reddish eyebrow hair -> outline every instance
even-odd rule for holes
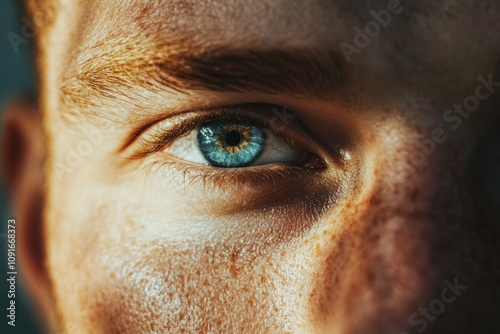
[[[94,45],[85,52],[93,55],[76,68],[64,81],[61,91],[66,102],[78,105],[105,98],[119,98],[123,95],[129,97],[135,86],[154,91],[164,88],[168,88],[181,92],[187,92],[191,90],[206,90],[218,92],[225,92],[277,94],[288,94],[308,97],[323,98],[330,97],[346,87],[346,68],[345,63],[336,51],[302,48],[265,49],[251,48],[237,48],[225,46],[200,47],[184,42],[176,45],[188,45],[181,51],[174,46],[157,46],[137,52],[130,44],[119,44],[114,48],[104,41]]]

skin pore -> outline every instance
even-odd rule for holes
[[[43,230],[45,265],[36,272],[49,278],[42,285],[52,296],[38,295],[40,302],[50,306],[58,330],[71,333],[413,333],[425,327],[425,333],[494,333],[500,329],[495,310],[500,308],[499,223],[498,199],[489,186],[484,160],[491,142],[498,141],[500,122],[498,86],[485,84],[478,92],[489,95],[474,112],[453,112],[454,121],[447,120],[444,113],[477,92],[479,77],[499,83],[500,4],[475,1],[401,1],[401,12],[347,63],[339,45],[344,41],[354,46],[355,30],[373,20],[369,12],[387,9],[388,1],[315,0],[307,1],[86,1],[65,0],[43,38],[40,61],[42,114],[45,137]],[[172,145],[180,136],[196,130],[196,117],[220,113],[254,116],[293,146],[315,156],[309,165],[275,163],[227,169],[193,163],[177,157]],[[436,317],[423,310],[455,279],[467,288]],[[432,153],[416,155],[437,129],[443,129],[446,139],[434,141]]]

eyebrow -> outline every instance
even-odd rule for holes
[[[219,46],[204,48],[192,44],[184,43],[190,47],[180,50],[174,46],[150,48],[141,52],[125,46],[114,47],[104,44],[96,44],[86,53],[93,54],[65,81],[61,90],[66,99],[78,104],[87,103],[104,98],[130,97],[132,90],[139,87],[153,92],[167,88],[183,93],[195,90],[204,90],[220,92],[279,94],[287,94],[318,98],[330,98],[346,86],[346,70],[345,63],[336,51],[307,48],[282,48],[266,49]]]

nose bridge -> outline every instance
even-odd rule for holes
[[[333,272],[339,268],[339,254],[348,255],[342,266],[342,274],[333,281],[324,280],[324,287],[330,296],[323,296],[321,308],[333,311],[332,326],[346,333],[377,333],[406,328],[408,324],[408,316],[437,291],[445,278],[451,279],[460,274],[455,270],[460,262],[461,253],[468,248],[467,244],[472,242],[467,232],[473,224],[474,211],[464,174],[463,160],[451,145],[437,146],[432,154],[422,154],[417,162],[415,155],[420,148],[419,143],[406,143],[404,148],[396,148],[374,156],[378,160],[372,165],[379,167],[367,178],[372,178],[366,190],[366,198],[357,214],[351,216],[343,232],[342,246],[336,247],[328,259],[326,272]]]

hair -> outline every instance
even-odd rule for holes
[[[34,44],[35,58],[40,81],[40,76],[43,76],[43,70],[40,65],[41,60],[44,56],[44,52],[48,33],[56,18],[61,0],[28,0],[24,0],[23,3],[24,12],[29,22],[31,22],[35,30]]]
[[[29,21],[32,22],[35,28],[38,36],[43,38],[45,34],[48,29],[53,23],[55,19],[58,9],[59,4],[59,0],[25,0],[24,3],[25,12],[27,16]]]
[[[35,90],[29,93],[32,95],[31,100],[33,104],[40,113],[43,119],[45,115],[43,105],[44,95],[42,92],[46,81],[47,71],[45,64],[46,56],[46,52],[48,49],[48,36],[52,27],[54,24],[59,11],[59,7],[63,1],[69,0],[23,0],[22,2],[25,18],[31,23],[35,33],[33,41],[33,58],[36,71],[35,80]],[[45,126],[43,126],[44,137],[45,135]],[[46,136],[43,140],[47,140]],[[46,159],[49,159],[47,154]],[[46,160],[45,165],[48,164]]]

